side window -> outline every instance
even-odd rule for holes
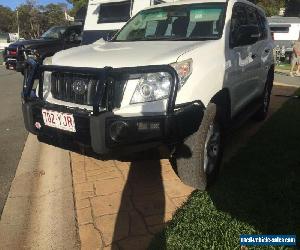
[[[237,44],[240,28],[243,26],[247,25],[247,20],[246,9],[244,5],[240,4],[235,4],[233,8],[231,20],[230,33],[229,41],[230,45],[231,48],[235,46],[239,46],[238,42]]]
[[[81,41],[82,31],[81,27],[80,26],[77,26],[69,28],[66,32],[66,37],[68,40],[68,41],[72,42]]]
[[[259,26],[261,34],[261,40],[263,40],[267,39],[268,35],[268,24],[265,16],[258,12],[257,13],[259,20]]]
[[[130,18],[133,1],[129,0],[124,1],[114,2],[102,3],[100,6],[99,14],[98,19],[98,23],[106,23],[121,22],[125,22],[129,20]]]
[[[258,26],[258,18],[256,14],[256,9],[252,7],[248,6],[247,9],[247,22],[248,20],[247,24],[249,25]]]
[[[152,5],[155,5],[165,3],[165,1],[163,0],[153,0],[152,3]]]

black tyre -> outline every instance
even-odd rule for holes
[[[272,71],[270,71],[268,75],[267,81],[265,87],[264,92],[261,98],[261,104],[259,110],[254,114],[253,118],[257,121],[261,121],[265,120],[268,114],[269,107],[270,103],[271,94],[273,85],[274,76],[274,72]]]
[[[223,148],[222,145],[222,129],[216,117],[216,104],[210,103],[207,108],[203,117],[201,124],[196,132],[185,139],[184,142],[177,147],[172,159],[173,163],[182,182],[199,190],[205,190],[207,187],[215,178],[221,161]]]

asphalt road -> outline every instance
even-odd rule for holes
[[[22,86],[22,77],[20,73],[6,70],[1,64],[0,66],[0,216],[1,216],[6,199],[19,162],[24,145],[28,133],[24,129],[21,106],[20,94]]]

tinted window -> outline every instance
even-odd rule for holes
[[[270,27],[271,31],[272,32],[277,33],[275,32],[280,33],[288,33],[289,31],[289,27]]]
[[[99,17],[98,18],[98,23],[102,23],[121,22],[125,22],[129,20],[130,19],[131,11],[133,0],[127,0],[129,1],[115,2],[103,4],[100,5]]]
[[[42,35],[41,38],[46,39],[60,39],[65,32],[66,31],[66,27],[62,27],[64,26],[60,27],[53,27],[51,28]]]
[[[80,26],[74,26],[69,28],[68,28],[65,33],[65,37],[72,41],[78,41],[82,39],[82,27]]]
[[[256,9],[251,7],[247,7],[246,12],[247,10],[247,24],[249,25],[253,25],[258,26],[258,18],[256,13]]]
[[[263,19],[261,21],[256,9],[255,8],[245,4],[238,3],[234,5],[232,16],[230,31],[230,48],[235,47],[249,45],[254,43],[259,40],[264,39],[267,35],[268,30],[267,23],[264,22]],[[246,34],[246,37],[240,34]]]
[[[240,31],[241,26],[243,26],[247,25],[247,17],[246,10],[245,6],[244,6],[240,4],[235,4],[237,5],[234,5],[232,14],[230,32],[230,45],[231,47],[236,46],[238,46],[237,42]]]
[[[139,12],[133,19],[129,21],[117,35],[114,41],[125,41],[148,40],[202,40],[219,39],[222,35],[224,20],[225,3],[204,3],[202,4],[183,5],[160,7]]]
[[[259,24],[261,36],[261,40],[263,40],[267,38],[268,36],[268,23],[266,17],[262,14],[258,12],[257,13],[257,14],[259,18]]]
[[[165,1],[163,0],[153,0],[153,5],[155,5],[165,3]]]

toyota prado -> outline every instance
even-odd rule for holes
[[[273,45],[265,15],[262,9],[247,1],[241,0],[187,0],[153,6],[139,12],[109,41],[99,40],[93,44],[70,49],[56,53],[53,57],[45,59],[43,65],[38,65],[29,59],[22,97],[25,127],[32,133],[37,135],[39,140],[53,145],[78,151],[83,148],[103,157],[109,156],[115,158],[122,154],[127,154],[166,145],[169,149],[171,162],[176,165],[178,174],[184,183],[203,190],[215,174],[220,164],[224,132],[236,122],[246,115],[262,121],[267,115],[273,81],[274,64],[272,54]],[[34,79],[39,79],[37,88]]]

